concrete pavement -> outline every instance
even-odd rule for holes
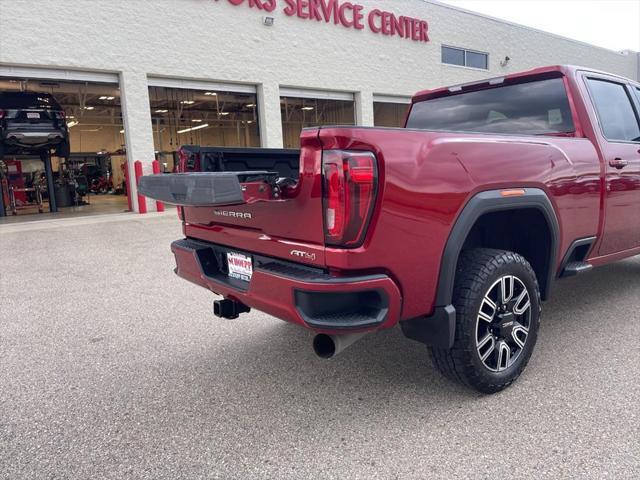
[[[211,294],[174,276],[169,243],[182,235],[176,217],[166,216],[0,231],[0,479],[167,478],[273,479],[581,478],[639,478],[640,467],[640,260],[628,260],[558,284],[552,301],[546,303],[538,346],[526,372],[513,387],[495,396],[482,396],[441,378],[430,364],[424,346],[405,340],[398,329],[367,337],[330,362],[317,359],[311,351],[311,333],[255,311],[232,323],[212,318]]]

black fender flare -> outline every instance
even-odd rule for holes
[[[524,188],[521,196],[503,196],[504,189],[484,191],[473,196],[466,204],[457,218],[448,238],[443,252],[436,292],[434,313],[429,317],[423,317],[402,322],[402,330],[407,337],[435,347],[450,348],[453,344],[455,336],[455,309],[452,304],[453,290],[458,259],[468,235],[479,218],[488,213],[529,208],[538,210],[545,218],[551,235],[547,277],[541,284],[541,296],[544,301],[549,297],[551,286],[556,274],[560,235],[560,227],[553,205],[544,190],[537,188]]]
[[[545,192],[538,188],[526,188],[523,195],[506,197],[502,195],[503,190],[493,190],[480,192],[469,200],[458,217],[452,229],[443,252],[435,304],[439,306],[451,305],[457,262],[463,246],[471,230],[479,218],[488,213],[528,208],[536,209],[544,216],[551,234],[549,258],[548,263],[549,267],[545,284],[541,287],[541,295],[544,301],[548,298],[552,281],[555,277],[560,235],[559,223],[553,205]]]

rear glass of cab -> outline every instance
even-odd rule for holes
[[[407,128],[431,130],[505,134],[551,135],[572,133],[575,129],[564,83],[562,78],[547,79],[510,85],[506,85],[421,101],[413,105],[407,124]]]

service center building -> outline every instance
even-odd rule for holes
[[[109,151],[115,177],[118,172],[117,162],[127,165],[132,174],[132,160],[142,160],[146,174],[151,171],[151,162],[157,158],[167,171],[173,168],[176,150],[184,144],[232,147],[297,147],[301,128],[319,125],[401,126],[412,94],[421,89],[457,84],[551,64],[578,64],[640,79],[640,58],[638,52],[616,52],[429,1],[419,0],[180,0],[58,0],[54,2],[35,2],[31,0],[0,0],[0,91],[38,90],[52,93],[67,112],[72,154],[86,158]]]

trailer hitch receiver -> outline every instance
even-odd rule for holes
[[[229,319],[236,319],[243,313],[248,313],[252,310],[247,306],[240,302],[228,299],[224,300],[214,301],[214,315],[220,318]]]

